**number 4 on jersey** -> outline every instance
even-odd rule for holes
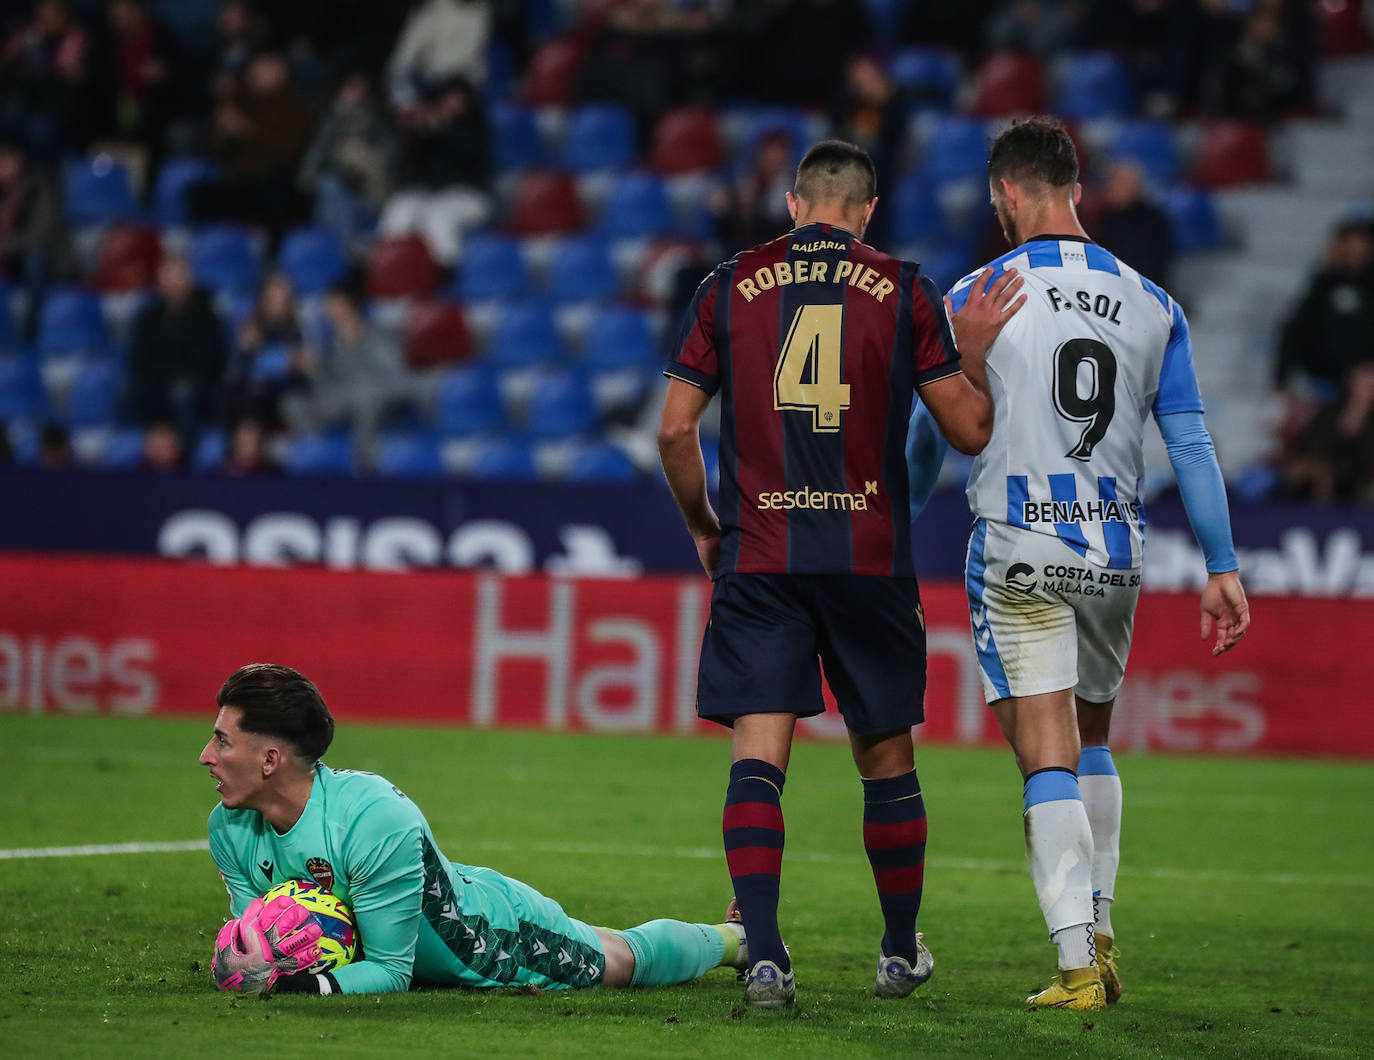
[[[812,430],[820,434],[839,431],[841,414],[850,404],[850,385],[841,380],[841,346],[843,305],[805,305],[798,309],[792,321],[775,369],[775,410],[812,411]]]

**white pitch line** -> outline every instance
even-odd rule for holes
[[[548,855],[659,859],[714,860],[724,856],[718,848],[634,846],[596,844],[536,843],[489,840],[464,843],[464,849],[497,853],[516,852]],[[1281,886],[1341,886],[1361,888],[1374,888],[1374,877],[1347,875],[1325,875],[1278,872],[1245,872],[1226,870],[1188,869],[1160,866],[1126,870],[1122,875],[1203,883],[1254,883]],[[132,843],[12,849],[0,849],[0,860],[76,857],[82,856],[206,851],[210,847],[207,840]],[[929,866],[939,869],[1017,874],[1025,871],[1025,863],[965,858],[947,858],[936,855],[928,859]],[[862,856],[798,851],[787,853],[788,861],[827,865],[851,865],[864,863]]]

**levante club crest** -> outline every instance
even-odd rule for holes
[[[331,892],[334,879],[334,871],[331,864],[323,858],[313,857],[307,860],[306,867],[308,871],[323,892]]]

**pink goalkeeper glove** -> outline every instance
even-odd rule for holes
[[[248,907],[241,919],[254,924],[263,932],[278,970],[285,975],[308,969],[321,958],[318,942],[322,935],[322,927],[311,918],[307,909],[286,895],[282,895],[265,904],[258,898]]]
[[[222,991],[269,992],[280,973],[273,959],[270,943],[260,927],[244,918],[227,922],[217,935],[212,971],[215,983]]]

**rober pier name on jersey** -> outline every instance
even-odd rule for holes
[[[843,283],[870,294],[880,303],[896,286],[872,267],[847,260],[837,261],[832,274],[829,261],[799,258],[790,262],[780,261],[760,268],[734,285],[748,303],[763,291],[796,283]],[[811,243],[807,247],[819,247],[821,243]]]
[[[1122,522],[1128,521],[1139,522],[1140,503],[1136,501],[1125,502],[1096,500],[1092,501],[1075,501],[1026,501],[1022,503],[1022,520],[1024,524],[1037,523]]]

